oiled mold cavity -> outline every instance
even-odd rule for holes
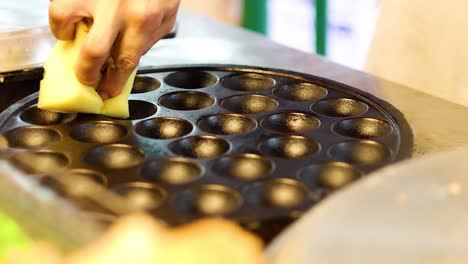
[[[8,146],[16,148],[38,148],[45,147],[54,142],[59,141],[61,137],[59,133],[55,130],[42,127],[19,127],[6,132],[4,135],[8,142]]]
[[[189,89],[193,89],[204,88],[209,87],[217,83],[217,77],[210,73],[202,71],[186,71],[184,72],[176,72],[168,75],[163,81],[167,84],[178,88]]]
[[[96,212],[88,211],[89,212],[84,212],[80,214],[80,216],[87,220],[89,220],[93,221],[98,224],[104,227],[107,227],[113,224],[113,223],[119,218],[115,216],[110,214]]]
[[[63,196],[74,197],[78,198],[93,194],[99,186],[103,186],[107,185],[107,179],[104,175],[92,170],[82,169],[74,169],[61,173],[64,175],[58,175],[62,178],[57,178],[47,175],[41,179],[41,184],[48,187],[52,189],[58,193]]]
[[[252,73],[242,73],[244,74],[239,74],[227,76],[228,77],[223,78],[221,82],[224,87],[236,91],[258,91],[272,88],[275,84],[275,80],[268,76],[260,74]]]
[[[221,101],[221,106],[228,110],[236,113],[247,114],[252,114],[267,113],[275,110],[279,105],[278,101],[267,96],[259,95],[245,94],[247,95],[241,95],[233,96],[226,98]]]
[[[295,83],[291,84],[284,85],[274,90],[274,94],[279,97],[287,100],[296,101],[312,101],[319,100],[326,96],[328,92],[327,90],[317,85],[310,83]]]
[[[260,151],[263,153],[281,158],[293,159],[297,159],[306,157],[315,154],[319,149],[319,145],[313,140],[305,137],[297,136],[281,136],[271,138],[261,143],[260,147]]]
[[[331,157],[336,160],[350,163],[355,164],[369,165],[373,165],[381,163],[385,161],[390,157],[390,153],[386,146],[378,142],[372,141],[352,141],[346,142],[339,143],[331,147],[330,152]]]
[[[357,118],[353,119],[349,119],[341,121],[336,124],[334,128],[335,132],[344,136],[352,137],[357,138],[372,138],[385,136],[391,133],[391,126],[386,122],[381,120],[370,118]]]
[[[163,158],[159,159],[151,160],[142,165],[140,172],[141,176],[146,179],[150,181],[154,181],[169,184],[183,184],[191,182],[197,179],[201,176],[202,170],[201,166],[195,162],[189,159],[181,158]]]
[[[224,135],[232,135],[248,133],[256,128],[256,121],[248,117],[242,115],[236,114],[219,114],[205,117],[200,120],[198,124],[201,129],[207,132],[215,134]]]
[[[102,185],[107,185],[108,181],[106,176],[96,171],[87,169],[72,169],[67,173],[72,176],[87,178],[95,183]]]
[[[149,102],[138,100],[129,100],[129,111],[130,117],[127,119],[133,120],[146,118],[151,116],[157,112],[157,106]]]
[[[358,116],[363,114],[367,112],[369,108],[367,104],[352,99],[344,98],[340,98],[334,99],[323,100],[316,103],[312,105],[312,110],[322,115],[333,117],[345,117]]]
[[[198,110],[203,109],[209,107],[214,104],[215,100],[212,96],[206,93],[198,92],[173,92],[175,93],[164,94],[159,100],[160,104],[167,108],[175,110],[189,111],[194,110]]]
[[[10,158],[11,162],[18,168],[23,171],[27,173],[38,174],[46,174],[50,172],[54,172],[62,169],[69,165],[69,159],[62,153],[45,150],[38,150],[40,151],[25,152],[21,152],[17,153]]]
[[[34,106],[27,109],[22,113],[20,117],[23,121],[31,124],[44,126],[45,125],[56,125],[65,123],[70,121],[76,118],[76,114],[68,114],[55,112],[37,108],[37,106]]]
[[[299,133],[309,131],[319,127],[321,122],[316,118],[310,115],[305,114],[301,113],[280,113],[278,114],[270,115],[261,122],[262,126],[267,129],[279,132],[288,133]]]
[[[248,188],[247,195],[248,199],[253,203],[275,207],[287,208],[296,207],[306,202],[309,197],[309,189],[303,184],[295,180],[287,178],[276,178],[260,182],[258,182]]]
[[[196,214],[207,215],[221,215],[228,214],[234,211],[243,203],[240,194],[236,191],[227,187],[219,185],[203,185],[198,187],[178,194],[176,198],[176,206],[179,210],[188,211]]]
[[[212,158],[220,156],[227,152],[230,148],[229,143],[225,140],[218,138],[210,136],[195,136],[186,138],[173,142],[170,146],[171,150],[175,153],[179,155],[195,158]]]
[[[155,139],[171,139],[185,136],[191,132],[193,128],[192,124],[188,121],[179,118],[169,117],[159,117],[147,120],[141,122],[136,125],[135,130],[138,134],[144,137]]]
[[[157,79],[147,76],[136,75],[134,83],[131,92],[133,94],[150,92],[155,90],[159,88],[161,84],[160,83]]]
[[[110,145],[100,146],[90,150],[85,156],[85,161],[90,164],[98,168],[102,168],[109,169],[113,170],[122,169],[133,167],[139,165],[144,159],[144,154],[141,150],[129,145],[117,144]]]
[[[224,157],[222,157],[215,162],[212,169],[217,175],[234,179],[241,180],[255,180],[264,177],[273,171],[273,162],[270,160],[261,156],[254,154],[246,153],[248,154],[235,154]]]
[[[165,191],[160,187],[154,184],[142,182],[134,182],[121,185],[111,189],[116,193],[122,196],[126,201],[128,206],[130,206],[132,210],[136,211],[147,210],[152,210],[156,209],[161,206],[164,202],[167,196]]]
[[[79,141],[91,143],[97,143],[104,144],[117,142],[126,136],[128,132],[126,127],[122,125],[113,122],[107,121],[98,121],[96,122],[91,122],[78,125],[72,128],[70,134],[72,138]]]
[[[299,176],[303,181],[308,183],[314,186],[318,186],[328,188],[333,190],[341,188],[357,180],[361,176],[361,172],[357,169],[351,165],[346,163],[340,162],[331,162],[327,163],[310,165],[302,170]]]

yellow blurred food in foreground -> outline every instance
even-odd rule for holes
[[[88,31],[88,27],[83,21],[77,24],[75,39],[72,41],[58,41],[52,50],[45,64],[45,74],[43,79],[40,84],[38,108],[59,112],[73,112],[99,114],[121,118],[129,118],[128,98],[131,91],[136,72],[136,68],[125,85],[121,93],[117,96],[104,101],[101,98],[94,87],[83,84],[77,79],[74,68],[79,56],[81,48]]]
[[[11,254],[7,263],[23,264],[28,263],[33,259],[43,259],[40,263],[48,264],[157,264],[262,264],[263,243],[259,238],[245,231],[237,225],[227,220],[219,219],[205,219],[177,228],[168,228],[161,223],[146,215],[139,214],[125,217],[117,221],[104,236],[82,249],[68,256],[60,256],[54,248],[47,249],[42,244],[24,251]]]

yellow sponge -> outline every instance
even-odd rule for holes
[[[132,88],[136,72],[136,68],[133,72],[119,95],[110,99],[103,101],[96,91],[96,87],[89,86],[81,83],[77,78],[75,74],[74,67],[78,59],[82,44],[88,32],[88,27],[85,23],[81,22],[77,24],[75,39],[71,41],[58,41],[52,50],[45,64],[45,74],[43,79],[40,84],[38,108],[59,112],[74,112],[100,114],[120,118],[129,118],[128,98]]]

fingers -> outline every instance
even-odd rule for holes
[[[108,67],[104,76],[99,85],[97,90],[101,97],[105,100],[109,98],[117,96],[121,92],[133,70],[137,67],[142,53],[141,47],[145,37],[136,30],[129,29],[124,31],[122,36],[117,41],[114,45],[112,54],[113,64]]]
[[[170,16],[172,17],[164,18],[161,25],[162,26],[157,27],[151,34],[148,34],[149,38],[144,47],[143,45],[143,53],[142,55],[146,54],[156,43],[170,32],[174,26],[176,21],[176,16]]]
[[[103,100],[107,100],[120,94],[126,83],[132,73],[134,69],[136,69],[139,62],[139,57],[124,56],[123,56],[117,60],[117,64],[113,67],[108,68],[99,85],[97,91]]]
[[[115,67],[109,67],[98,88],[98,92],[104,100],[116,96],[121,92],[133,70],[137,68],[140,58],[144,54],[160,39],[171,30],[175,22],[176,16],[164,21],[160,26],[154,25],[152,26],[156,28],[153,32],[142,32],[140,27],[132,27],[127,29],[124,33],[120,41],[115,44],[113,55]]]
[[[157,29],[155,31],[152,35],[152,44],[145,48],[149,49],[148,50],[152,48],[152,46],[169,33],[173,28],[176,22],[176,16],[172,16],[168,18],[166,18],[163,20],[163,24]]]
[[[65,40],[70,40],[74,38],[76,23],[85,18],[92,18],[92,25],[82,45],[75,69],[76,75],[80,82],[92,86],[98,85],[98,91],[103,99],[114,97],[120,93],[131,74],[137,66],[141,57],[145,53],[160,39],[171,30],[175,22],[179,0],[127,0],[123,1],[103,0],[88,1],[72,0],[50,0],[49,11],[49,19],[51,30],[58,39]],[[114,64],[107,68],[103,76],[101,70],[111,54]]]
[[[78,79],[85,84],[94,86],[98,84],[101,78],[100,70],[108,57],[113,43],[116,38],[119,30],[114,24],[115,19],[108,19],[109,16],[98,15],[91,27],[89,32],[84,41],[80,51],[80,55],[75,66],[75,71]],[[93,17],[87,13],[95,11],[93,5],[84,5],[81,1],[59,0],[53,0],[49,6],[49,22],[51,30],[58,39],[63,40],[72,40],[74,37],[76,24],[84,18]]]
[[[89,32],[82,45],[79,58],[75,67],[76,75],[79,81],[86,85],[95,86],[98,84],[101,78],[101,70],[109,56],[113,44],[119,32],[118,26],[112,21],[96,19],[91,27]]]
[[[86,14],[85,10],[82,5],[75,1],[63,1],[56,0],[51,2],[49,6],[49,25],[52,32],[57,39],[62,40],[72,40],[74,37],[75,28],[75,24],[81,20]]]

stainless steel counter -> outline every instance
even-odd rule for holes
[[[377,96],[387,101],[403,112],[412,127],[415,138],[415,145],[414,156],[451,149],[464,145],[468,145],[468,122],[464,122],[468,114],[468,108],[422,93],[413,89],[389,82],[349,68],[341,66],[315,55],[297,51],[275,43],[257,34],[238,28],[220,23],[186,12],[180,12],[178,34],[176,39],[162,40],[141,59],[141,66],[160,66],[184,64],[238,64],[277,68],[307,73],[331,79],[353,86]]]

